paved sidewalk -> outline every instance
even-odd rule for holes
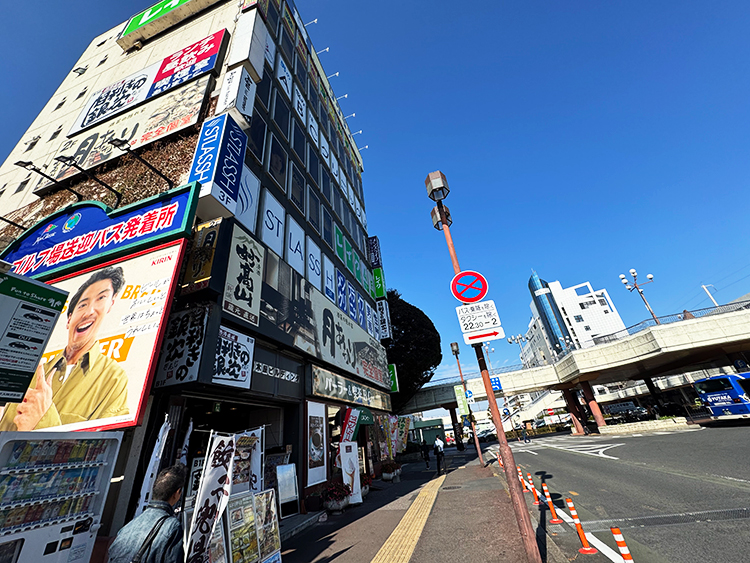
[[[394,560],[416,563],[453,563],[483,561],[503,563],[522,563],[526,560],[509,496],[491,469],[480,467],[473,447],[464,452],[446,450],[448,471],[443,484],[435,482],[436,470],[426,470],[421,462],[404,465],[400,483],[383,483],[377,480],[363,505],[349,507],[342,515],[330,515],[326,522],[319,523],[282,544],[282,558],[285,563],[325,563],[336,561],[351,563],[372,563],[387,541],[388,556]],[[399,527],[404,516],[414,503],[414,509]],[[385,553],[381,553],[378,560],[383,560]],[[414,535],[419,536],[414,546]]]

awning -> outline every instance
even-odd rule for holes
[[[358,424],[361,425],[375,425],[374,416],[370,410],[364,407],[359,406],[355,408],[359,411]]]

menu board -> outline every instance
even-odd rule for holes
[[[249,492],[238,494],[233,494],[230,498],[228,505],[228,522],[231,557],[232,563],[254,563],[260,556],[255,522],[254,493]]]
[[[261,559],[265,559],[280,549],[280,538],[275,495],[275,489],[269,489],[255,494],[254,498],[254,503],[257,535]]]

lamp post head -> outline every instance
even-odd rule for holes
[[[507,340],[508,343],[511,344],[513,343],[513,339],[510,337],[508,337]]]
[[[459,354],[459,346],[457,342],[453,342],[450,344],[451,350],[453,355],[458,356]]]
[[[654,276],[651,274],[647,274],[647,279],[651,281],[653,281]]]
[[[629,272],[633,277],[637,276],[637,273],[635,269],[630,269]]]
[[[109,140],[109,144],[113,145],[115,147],[124,151],[129,151],[130,149],[130,145],[127,140],[114,138],[114,139]]]
[[[619,277],[619,279],[624,280],[626,279],[626,276],[624,274],[620,274]]]
[[[60,156],[55,157],[54,161],[55,160],[63,164],[67,165],[71,165],[75,164],[75,160],[73,157],[60,155]]]
[[[436,171],[429,174],[428,175],[425,180],[425,185],[427,189],[428,196],[435,202],[441,201],[446,198],[450,190],[445,175],[440,171]]]
[[[431,211],[431,215],[434,228],[438,230],[442,230],[443,225],[441,220],[440,211],[436,205]],[[443,209],[448,227],[452,226],[452,218],[448,207],[443,205]]]
[[[36,167],[34,165],[31,161],[18,161],[13,164],[16,166],[22,167],[28,170],[33,171],[34,171]]]

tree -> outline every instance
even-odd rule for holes
[[[421,387],[431,379],[442,360],[441,343],[440,336],[433,323],[423,311],[402,299],[400,294],[395,289],[387,289],[387,299],[390,312],[393,337],[385,346],[389,363],[397,365],[400,392],[391,394],[393,412],[399,412]]]

